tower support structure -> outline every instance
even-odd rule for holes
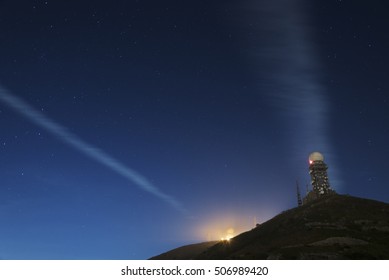
[[[311,179],[312,189],[307,195],[304,199],[303,203],[309,202],[309,201],[320,198],[320,197],[336,193],[330,186],[327,171],[328,168],[324,161],[324,158],[322,154],[318,152],[313,152],[309,157],[309,172]]]
[[[319,196],[327,194],[331,191],[331,189],[328,178],[327,171],[328,168],[326,164],[322,161],[315,161],[311,163],[309,167],[309,171],[311,178],[312,187],[314,192]]]

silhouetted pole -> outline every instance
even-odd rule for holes
[[[299,207],[302,206],[302,201],[301,197],[300,188],[297,180],[296,182],[297,198],[298,205]]]

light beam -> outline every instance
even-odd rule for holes
[[[171,196],[163,192],[151,183],[148,179],[119,161],[105,152],[84,141],[76,135],[70,132],[64,127],[47,117],[41,112],[37,110],[20,98],[13,95],[0,86],[0,101],[1,101],[21,115],[36,125],[44,129],[62,141],[90,158],[103,165],[132,182],[141,189],[150,193],[168,203],[181,212],[186,212],[181,203]]]
[[[283,116],[287,123],[286,134],[285,138],[292,142],[289,151],[292,155],[293,161],[297,160],[302,163],[306,160],[306,156],[315,150],[323,151],[327,156],[327,160],[331,168],[331,180],[336,187],[341,187],[341,180],[336,167],[336,156],[330,139],[331,104],[325,87],[322,83],[321,73],[323,72],[320,63],[317,46],[314,42],[312,32],[314,27],[312,23],[309,1],[301,0],[275,0],[267,2],[257,1],[250,1],[250,7],[256,14],[258,33],[260,39],[253,46],[257,49],[253,52],[259,64],[262,80],[261,87],[265,88],[266,95],[269,102]]]

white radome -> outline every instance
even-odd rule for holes
[[[322,154],[318,152],[314,152],[310,154],[309,159],[310,162],[319,161],[324,161],[324,158]]]

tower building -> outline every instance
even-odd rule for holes
[[[314,192],[319,196],[323,195],[328,194],[331,190],[328,179],[327,171],[328,167],[327,166],[324,162],[324,158],[322,154],[318,152],[314,152],[310,154],[309,159],[309,171],[311,178],[312,187]]]
[[[312,152],[309,157],[309,171],[311,178],[312,189],[307,195],[304,199],[304,203],[308,202],[312,200],[317,199],[323,196],[331,194],[335,194],[335,192],[330,186],[327,173],[328,168],[324,161],[324,158],[322,154],[318,152]]]

